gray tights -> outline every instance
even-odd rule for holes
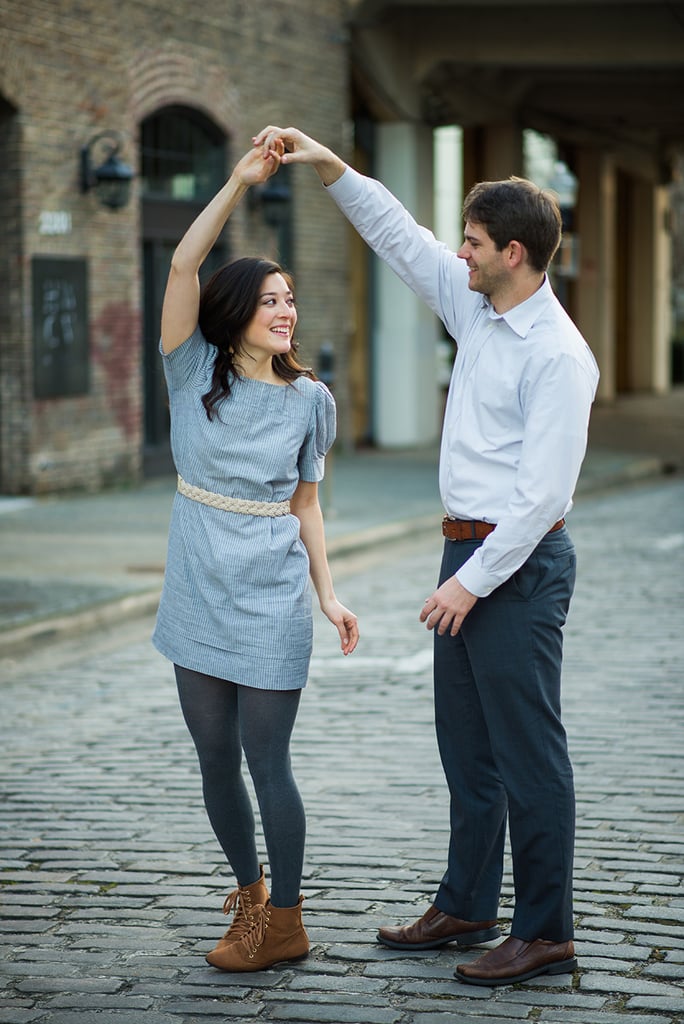
[[[259,877],[259,858],[256,847],[254,814],[241,769],[243,750],[256,793],[268,856],[271,880],[271,898],[274,906],[291,907],[297,903],[300,892],[306,824],[303,804],[291,769],[289,745],[300,699],[300,690],[272,691],[243,686],[174,665],[181,708],[197,752],[202,777],[204,801],[211,825],[240,886],[249,885]]]

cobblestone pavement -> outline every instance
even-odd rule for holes
[[[466,988],[453,979],[454,964],[476,954],[447,949],[410,955],[381,948],[373,939],[378,924],[405,921],[423,912],[442,872],[447,844],[447,798],[433,735],[429,637],[416,618],[424,597],[433,587],[439,555],[438,539],[404,542],[337,563],[338,595],[359,613],[364,640],[352,659],[341,658],[330,624],[317,620],[316,652],[295,735],[294,762],[308,811],[309,833],[304,883],[306,924],[314,947],[308,962],[253,975],[226,975],[207,967],[202,956],[226,927],[220,904],[233,883],[204,817],[193,750],[177,709],[170,668],[149,646],[149,618],[2,660],[4,796],[0,854],[2,893],[0,1023],[169,1024],[219,1021],[378,1024],[501,1024],[504,1020],[564,1024],[669,1024],[684,1022],[684,744],[682,611],[684,594],[684,481],[674,479],[587,498],[572,512],[571,529],[579,554],[579,582],[566,636],[565,706],[578,790],[576,894],[578,973],[500,989]],[[501,920],[510,921],[511,879],[507,874]]]

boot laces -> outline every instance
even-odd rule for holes
[[[223,939],[237,940],[243,937],[250,928],[253,910],[250,891],[238,888],[229,894],[224,901],[223,913],[227,915],[234,911],[234,917],[230,926],[224,934]]]
[[[249,959],[253,958],[264,940],[270,919],[270,911],[265,906],[257,904],[254,908],[251,918],[249,920],[249,927],[238,941],[242,946]]]

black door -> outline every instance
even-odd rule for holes
[[[169,445],[169,420],[167,394],[159,348],[161,309],[171,259],[176,246],[194,219],[222,184],[225,164],[225,140],[216,127],[198,112],[185,108],[173,107],[160,111],[142,124],[142,216],[144,427],[143,463],[145,476],[173,471]],[[203,267],[203,277],[227,258],[226,243],[220,239]]]

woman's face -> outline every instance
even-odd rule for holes
[[[289,285],[280,273],[266,275],[262,283],[255,313],[246,327],[241,340],[240,351],[261,363],[277,354],[287,353],[290,349],[297,319],[294,297]]]

